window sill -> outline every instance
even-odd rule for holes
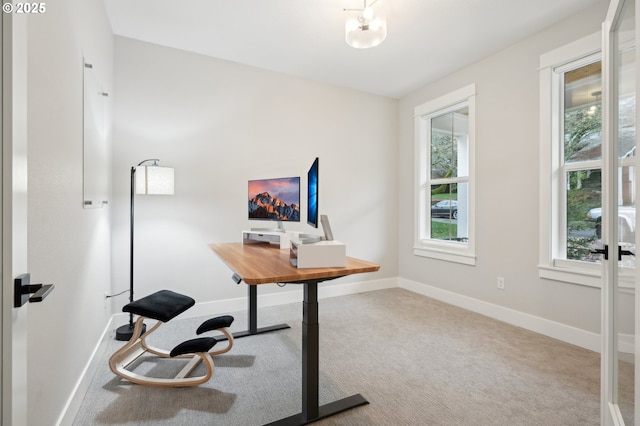
[[[539,275],[540,278],[553,280],[597,288],[601,288],[601,272],[575,268],[568,268],[544,265],[538,265]]]
[[[414,255],[424,257],[440,260],[468,265],[475,266],[476,262],[476,257],[474,254],[466,253],[462,253],[458,251],[438,248],[429,248],[420,246],[416,246],[414,249]]]
[[[540,278],[563,282],[601,289],[602,285],[602,274],[600,268],[594,269],[573,267],[538,265],[539,275]],[[633,292],[634,286],[634,280],[635,268],[623,268],[619,277],[619,285],[621,292]]]

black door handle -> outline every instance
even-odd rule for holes
[[[628,255],[635,256],[635,253],[634,253],[629,250],[623,250],[619,245],[618,248],[618,260],[621,261],[623,255]]]
[[[30,284],[30,273],[25,274],[22,274],[14,279],[14,307],[21,307],[27,302],[42,302],[54,289],[54,284]],[[33,296],[29,295],[33,294]]]
[[[608,247],[606,244],[603,249],[596,249],[590,250],[590,253],[595,254],[603,254],[605,260],[608,260]]]

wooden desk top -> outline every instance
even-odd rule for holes
[[[304,280],[328,278],[334,278],[359,273],[374,272],[379,270],[380,266],[374,263],[348,257],[346,257],[346,267],[315,268],[297,268],[291,265],[289,258],[289,250],[282,250],[277,247],[264,244],[218,243],[208,245],[235,273],[241,277],[245,283],[251,285],[271,283],[300,282]]]

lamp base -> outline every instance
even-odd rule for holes
[[[121,341],[129,341],[132,337],[135,325],[126,324],[117,328],[116,333],[116,340]],[[142,334],[146,333],[146,324],[142,323]]]

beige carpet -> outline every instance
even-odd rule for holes
[[[543,336],[400,289],[392,289],[320,300],[320,404],[327,403],[359,392],[371,403],[314,424],[323,425],[546,425],[599,425],[599,354]],[[291,329],[236,340],[233,351],[215,358],[217,372],[209,382],[196,388],[162,389],[133,385],[113,375],[108,369],[107,358],[122,342],[112,341],[73,425],[260,425],[300,412],[301,303],[259,309],[259,326],[287,322]],[[195,330],[203,319],[172,320],[160,328],[155,337],[167,347],[195,336]],[[138,363],[138,370],[164,376],[179,369],[182,361],[145,359]],[[246,329],[246,312],[235,312],[234,330]],[[630,366],[622,364],[626,381]]]

